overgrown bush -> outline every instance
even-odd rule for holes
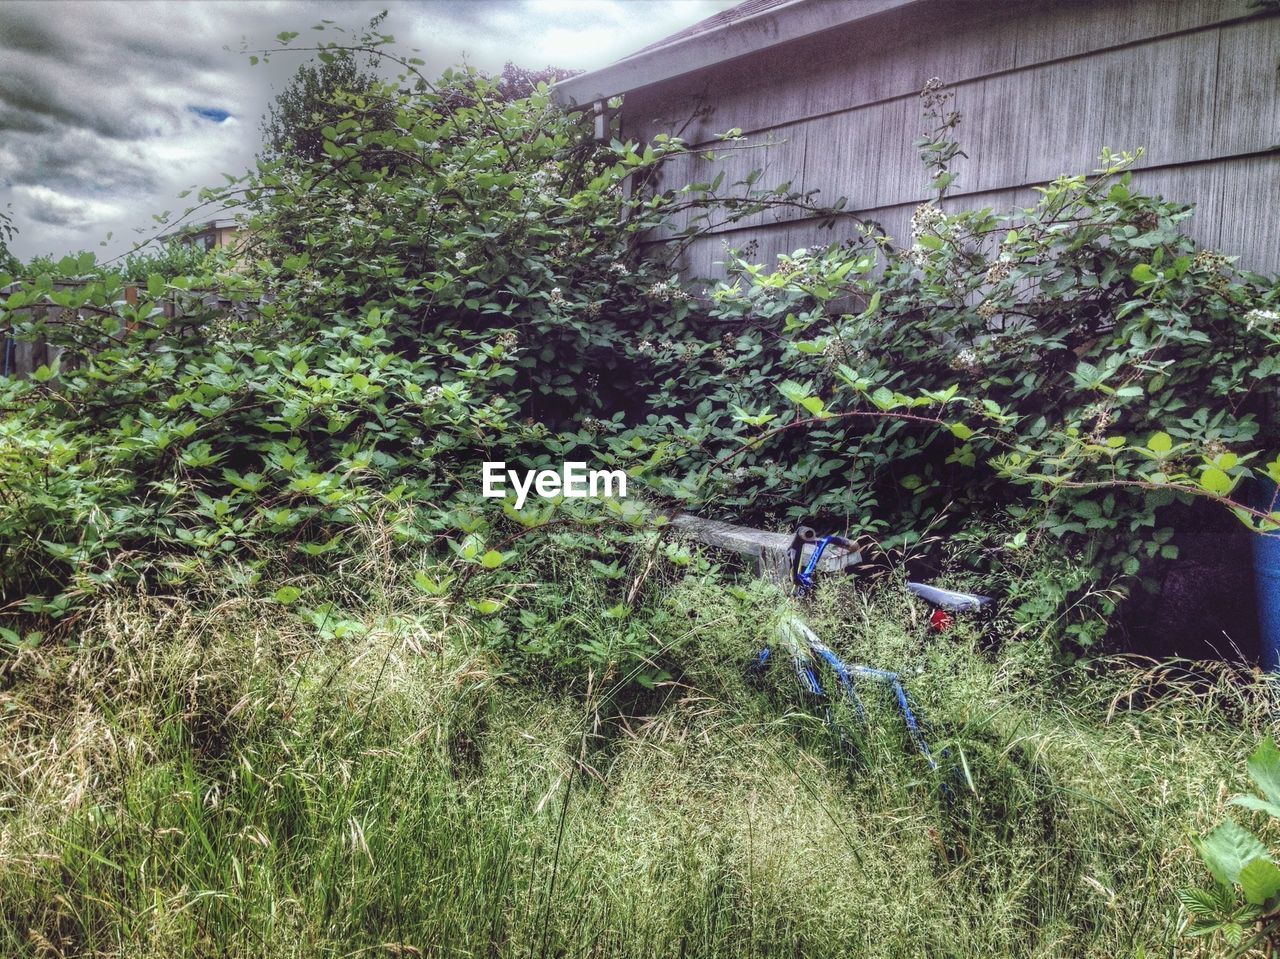
[[[216,263],[224,268],[230,266],[230,262],[218,261],[216,252],[202,249],[194,244],[173,240],[153,248],[147,247],[130,253],[110,263],[99,263],[94,255],[88,254],[55,258],[51,256],[35,256],[23,264],[14,263],[11,273],[33,282],[46,275],[66,283],[115,278],[127,284],[145,283],[152,274],[168,278],[189,275],[199,275],[213,268]]]
[[[4,320],[65,350],[60,367],[3,385],[0,460],[0,591],[37,612],[60,617],[91,593],[141,577],[174,585],[211,558],[233,554],[252,563],[263,547],[288,543],[300,560],[341,552],[347,531],[375,516],[391,516],[401,546],[435,545],[461,569],[420,580],[424,591],[463,595],[486,615],[506,606],[523,575],[506,571],[531,540],[519,533],[560,520],[544,510],[480,510],[480,468],[486,459],[538,466],[572,456],[600,459],[599,436],[619,430],[635,391],[625,344],[682,330],[692,302],[664,265],[641,256],[641,238],[675,209],[715,200],[684,193],[649,199],[626,189],[684,146],[673,138],[654,145],[596,143],[587,124],[554,108],[544,85],[527,98],[508,101],[495,80],[467,71],[449,72],[433,86],[407,61],[390,55],[406,72],[367,96],[342,97],[343,117],[325,128],[320,159],[281,155],[225,191],[200,191],[204,204],[252,203],[255,260],[234,270],[224,258],[201,261],[198,275],[151,273],[136,305],[124,303],[121,276],[82,257],[64,261],[24,285],[4,302]],[[744,185],[736,193],[744,216],[773,194]],[[637,433],[626,458],[649,454]],[[379,52],[387,38],[367,35],[364,41]],[[599,550],[604,563],[624,539]]]
[[[673,137],[647,144],[595,142],[587,124],[554,108],[544,86],[516,101],[474,71],[449,71],[434,85],[372,31],[350,47],[398,65],[396,80],[336,98],[317,159],[280,155],[226,189],[200,191],[202,205],[251,204],[254,260],[236,270],[214,257],[196,277],[152,273],[138,305],[124,304],[115,274],[68,290],[47,272],[7,298],[3,318],[68,350],[62,369],[4,385],[0,478],[0,590],[35,611],[62,616],[88,594],[139,576],[176,584],[208,559],[288,544],[301,561],[341,553],[348,530],[374,516],[390,517],[402,547],[432,547],[449,567],[422,577],[422,590],[463,600],[517,628],[522,557],[553,528],[606,569],[632,549],[632,534],[603,538],[563,504],[482,510],[479,464],[494,459],[536,468],[574,457],[625,468],[646,498],[778,525],[813,516],[900,549],[1002,510],[1010,550],[1055,537],[1083,571],[1079,590],[1104,573],[1132,577],[1146,559],[1170,555],[1175,506],[1197,497],[1223,502],[1253,524],[1271,521],[1231,497],[1248,475],[1280,476],[1262,432],[1276,375],[1277,287],[1179,234],[1189,208],[1133,191],[1125,157],[1107,154],[1094,177],[1066,176],[1044,188],[1038,205],[1006,214],[920,206],[910,247],[900,248],[866,224],[850,244],[783,257],[776,270],[738,261],[734,278],[700,301],[684,288],[652,242],[679,212],[696,211],[680,242],[709,222],[784,203],[816,210],[811,197],[721,179],[655,194],[648,175],[687,146]],[[925,91],[931,130],[918,144],[940,198],[951,184],[958,118],[936,82]],[[162,300],[183,299],[177,319],[164,316]],[[643,507],[614,509],[635,526]],[[1088,644],[1098,630],[1082,625],[1073,638]],[[1048,604],[1076,603],[1075,589]]]
[[[1280,289],[1274,279],[1239,270],[1232,258],[1201,249],[1184,233],[1192,208],[1135,191],[1128,168],[1136,156],[1105,153],[1093,176],[1064,176],[1042,188],[1035,206],[1003,213],[922,204],[913,215],[911,246],[898,247],[869,227],[863,243],[797,252],[770,269],[738,259],[734,278],[713,290],[710,318],[721,332],[713,349],[652,381],[651,409],[677,411],[650,422],[651,437],[680,432],[682,443],[665,446],[671,494],[730,512],[794,521],[822,516],[891,548],[909,546],[926,535],[955,535],[975,517],[1010,529],[1005,545],[1014,551],[1042,538],[1059,541],[1067,564],[1081,566],[1084,579],[1058,597],[1065,609],[1102,577],[1154,586],[1157,562],[1175,557],[1174,527],[1195,500],[1217,500],[1255,528],[1276,528],[1275,503],[1251,501],[1280,476],[1274,421],[1280,330]],[[933,82],[924,96],[937,125],[919,143],[941,197],[951,183],[958,114],[945,109],[946,94]],[[1071,636],[1087,645],[1099,631],[1080,623]],[[1095,591],[1101,613],[1113,610],[1115,593]],[[683,412],[679,400],[702,397],[695,412]]]

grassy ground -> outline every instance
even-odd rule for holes
[[[784,688],[756,691],[743,685],[739,666],[766,635],[778,600],[758,592],[735,598],[694,576],[663,591],[662,639],[680,682],[637,696],[608,673],[552,687],[505,668],[455,612],[398,588],[399,572],[384,570],[379,583],[348,575],[347,630],[320,629],[245,589],[190,602],[129,596],[102,602],[77,624],[78,648],[28,650],[4,663],[0,714],[0,956],[918,956],[922,957],[1195,955],[1182,937],[1174,890],[1202,878],[1186,835],[1217,820],[1268,706],[1260,689],[1222,674],[1205,682],[1115,662],[1064,674],[1028,645],[985,651],[974,634],[929,639],[894,591],[826,593],[811,616],[820,633],[853,659],[902,670],[931,725],[930,736],[956,768],[944,789],[911,749],[893,712],[868,690],[869,723],[849,756]]]

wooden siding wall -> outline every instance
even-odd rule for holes
[[[1243,266],[1280,273],[1280,15],[1259,12],[1244,0],[925,0],[893,13],[629,93],[622,109],[622,133],[633,140],[677,132],[692,144],[710,144],[716,134],[736,126],[761,146],[714,162],[691,158],[670,164],[660,181],[664,188],[712,179],[724,168],[727,182],[762,167],[761,187],[791,181],[793,189],[818,189],[820,203],[847,196],[850,210],[880,223],[893,238],[909,241],[909,219],[915,206],[930,196],[913,142],[922,128],[919,90],[937,75],[956,90],[956,106],[964,116],[957,135],[968,157],[954,164],[959,176],[948,204],[1003,209],[1033,202],[1032,186],[1064,173],[1088,172],[1102,148],[1148,150],[1135,173],[1136,188],[1198,206],[1188,228],[1201,245],[1240,255]],[[850,236],[848,220],[827,231],[797,211],[771,211],[701,238],[689,248],[682,267],[688,276],[719,276],[725,249],[757,241],[756,260]]]

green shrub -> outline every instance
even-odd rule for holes
[[[97,591],[140,578],[173,587],[213,558],[234,555],[254,568],[287,543],[303,566],[341,557],[351,532],[376,517],[388,517],[400,551],[430,545],[457,568],[419,581],[424,593],[448,593],[486,614],[513,613],[525,573],[514,570],[543,525],[565,534],[586,522],[579,544],[593,550],[600,517],[553,506],[522,511],[480,508],[480,465],[489,459],[540,467],[567,458],[612,460],[599,439],[622,429],[635,395],[628,344],[681,328],[693,305],[666,267],[642,255],[642,238],[678,208],[715,201],[709,188],[651,199],[627,189],[685,146],[671,137],[651,145],[596,143],[587,122],[557,110],[544,87],[512,101],[496,79],[454,70],[432,85],[408,62],[388,53],[406,72],[366,98],[358,94],[324,132],[321,156],[266,159],[234,187],[199,192],[203,205],[249,201],[256,260],[231,271],[226,259],[157,260],[136,305],[124,303],[122,271],[97,267],[91,255],[66,259],[26,282],[3,303],[1,319],[64,350],[59,367],[1,386],[0,593],[39,613],[60,617]],[[743,217],[777,194],[743,184],[735,190]],[[604,566],[629,548],[626,535],[597,551]],[[644,443],[638,435],[618,460],[632,466]],[[390,38],[365,37],[377,49]],[[604,654],[584,649],[588,664]]]
[[[1242,955],[1255,948],[1274,949],[1280,940],[1280,868],[1259,838],[1229,818],[1211,831],[1194,839],[1195,848],[1216,882],[1212,889],[1189,888],[1178,893],[1190,919],[1189,934],[1223,939],[1234,955]],[[1272,820],[1280,819],[1280,751],[1269,737],[1259,745],[1248,761],[1248,775],[1261,795],[1234,796],[1232,804],[1263,813]]]
[[[1037,206],[1007,214],[920,206],[911,248],[897,248],[868,224],[851,244],[784,257],[775,271],[742,262],[702,303],[679,284],[654,240],[678,213],[695,212],[676,246],[715,219],[745,217],[776,203],[813,208],[810,196],[756,186],[758,175],[654,193],[652,172],[688,148],[670,136],[645,144],[594,141],[588,124],[555,108],[544,86],[516,101],[474,71],[449,71],[434,85],[375,33],[359,42],[402,69],[395,81],[337,102],[318,159],[279,156],[225,189],[199,191],[204,206],[249,202],[256,260],[234,272],[218,257],[151,273],[137,305],[123,303],[122,277],[75,258],[27,282],[4,302],[0,319],[65,349],[62,365],[0,392],[0,592],[57,617],[96,591],[141,577],[174,585],[215,556],[262,557],[286,543],[304,564],[332,562],[355,527],[388,516],[400,550],[429,546],[455,566],[418,584],[502,619],[495,632],[517,635],[527,556],[554,529],[607,569],[628,559],[644,509],[570,510],[563,504],[486,510],[477,495],[481,462],[496,459],[538,468],[576,457],[626,469],[646,497],[769,524],[818,517],[900,549],[961,528],[965,518],[1008,508],[1011,546],[1058,538],[1082,575],[1061,590],[1063,604],[1094,575],[1134,576],[1144,561],[1171,556],[1176,509],[1197,497],[1225,503],[1250,523],[1269,523],[1268,510],[1247,511],[1237,492],[1246,476],[1280,477],[1280,460],[1263,455],[1278,338],[1276,285],[1194,245],[1178,231],[1190,209],[1133,191],[1123,157],[1107,156],[1095,177],[1066,176],[1043,188]],[[925,104],[937,127],[918,144],[940,196],[951,185],[957,117],[931,82]],[[601,540],[601,519],[624,520],[620,535]]]
[[[924,537],[953,535],[974,517],[1003,513],[1017,524],[1007,537],[1014,550],[1043,537],[1060,541],[1085,581],[1112,578],[1158,583],[1158,562],[1175,558],[1174,526],[1195,501],[1216,501],[1256,528],[1275,528],[1280,514],[1251,502],[1250,479],[1280,480],[1274,410],[1280,360],[1280,289],[1274,279],[1239,270],[1231,257],[1199,249],[1181,230],[1192,215],[1190,207],[1136,192],[1127,168],[1136,156],[1105,153],[1093,176],[1064,176],[1042,188],[1036,205],[1002,214],[985,209],[950,212],[932,201],[916,209],[911,246],[899,248],[868,226],[863,243],[784,255],[773,270],[738,259],[734,276],[711,294],[717,348],[682,356],[676,370],[652,381],[651,407],[661,413],[646,427],[652,439],[679,434],[665,449],[667,492],[701,507],[793,523],[824,515],[891,548],[909,548]],[[920,141],[940,192],[954,181],[946,166],[958,114],[944,113],[935,138]],[[679,404],[692,395],[702,400],[692,413]],[[944,95],[931,85],[926,103]]]

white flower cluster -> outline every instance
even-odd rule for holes
[[[657,281],[644,291],[643,295],[647,298],[656,302],[670,303],[692,299],[677,283],[670,281]]]
[[[1110,406],[1104,403],[1099,403],[1088,406],[1083,414],[1083,421],[1094,420],[1093,426],[1088,437],[1089,441],[1095,445],[1101,445],[1105,438],[1105,434],[1112,421],[1112,412]]]
[[[940,78],[936,77],[932,77],[927,81],[920,94],[925,103],[926,107],[932,107],[938,105],[944,101],[946,96],[944,92],[945,86]]]
[[[941,238],[946,236],[948,224],[945,213],[934,203],[924,203],[919,205],[913,213],[911,220],[911,226],[913,245],[908,254],[909,259],[918,266],[923,266],[927,261],[929,253],[919,242],[920,237],[927,235]]]
[[[1193,259],[1193,267],[1199,269],[1213,271],[1227,268],[1231,262],[1229,258],[1217,252],[1206,250],[1200,250]]]
[[[934,203],[923,203],[917,206],[913,213],[911,221],[912,234],[917,237],[927,232],[932,233],[938,232],[945,222],[947,215]]]
[[[671,284],[666,281],[658,281],[653,284],[644,292],[644,296],[650,299],[661,301],[669,301],[671,297]]]
[[[985,281],[990,284],[998,283],[1007,278],[1010,274],[1013,266],[1009,260],[1001,258],[992,263],[986,272]]]
[[[847,363],[851,357],[849,349],[842,339],[838,337],[832,337],[825,342],[823,346],[823,353],[830,362],[834,363]]]
[[[950,364],[951,368],[957,371],[975,374],[981,371],[983,367],[982,359],[976,350],[967,347],[959,350],[952,358]]]
[[[1245,314],[1246,327],[1250,331],[1256,328],[1270,328],[1280,324],[1280,311],[1263,309],[1254,309]]]

